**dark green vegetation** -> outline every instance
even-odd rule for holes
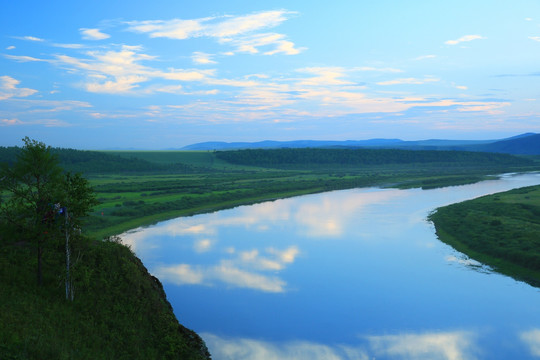
[[[106,152],[111,156],[147,162],[164,168],[158,172],[88,174],[101,203],[88,223],[90,231],[99,236],[117,234],[132,228],[170,218],[217,210],[244,204],[303,194],[358,187],[371,186],[418,187],[428,188],[477,182],[488,175],[507,172],[536,170],[540,168],[540,163],[533,160],[503,154],[421,151],[356,149],[277,149],[273,150],[251,150],[211,152],[161,151],[152,152],[136,151]],[[186,171],[174,171],[183,165]]]
[[[67,171],[81,171],[99,202],[81,224],[82,235],[72,234],[71,250],[72,262],[71,275],[74,286],[74,301],[65,301],[65,229],[55,222],[49,225],[52,236],[43,242],[42,286],[36,286],[37,249],[40,240],[3,226],[0,236],[0,358],[152,358],[165,356],[189,359],[206,358],[205,345],[197,335],[179,325],[164,295],[159,281],[148,274],[142,265],[129,250],[116,242],[95,240],[143,225],[172,218],[273,199],[311,193],[365,186],[422,187],[426,188],[476,182],[492,174],[539,170],[540,162],[536,159],[504,155],[451,152],[385,150],[317,149],[286,149],[264,152],[257,150],[223,152],[141,151],[96,152],[59,149],[50,149],[58,158],[60,166]],[[0,147],[0,160],[13,165],[21,149]],[[12,197],[4,185],[2,196],[4,203],[11,201]]]
[[[159,281],[148,273],[142,264],[128,248],[115,241],[93,240],[85,235],[83,220],[97,203],[87,180],[80,175],[66,172],[60,167],[53,151],[42,143],[25,138],[25,147],[15,152],[15,159],[10,159],[11,166],[3,162],[0,174],[0,359],[136,359],[168,358],[173,359],[208,359],[209,355],[203,342],[198,335],[180,325],[176,319]]]
[[[166,298],[159,280],[151,276],[142,264],[127,247],[112,241],[86,241],[73,248],[74,261],[73,272],[75,296],[74,301],[65,301],[63,280],[65,268],[65,258],[61,250],[49,247],[44,254],[43,285],[38,287],[35,280],[35,250],[28,242],[2,238],[0,251],[0,359],[205,359],[209,358],[205,345],[197,334],[179,324]]]
[[[441,240],[473,258],[492,267],[499,272],[527,282],[535,286],[540,286],[540,185],[512,190],[440,208],[429,217],[435,224],[437,234]]]

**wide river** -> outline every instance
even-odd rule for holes
[[[540,183],[540,174],[520,175],[505,175],[498,180],[432,190],[363,188],[310,195],[268,202],[163,222],[151,227],[137,229],[121,235],[150,271],[162,281],[168,297],[180,322],[199,333],[207,343],[214,360],[273,359],[532,359],[540,357],[540,289],[498,274],[437,240],[433,224],[425,220],[429,213],[438,207],[488,194]]]

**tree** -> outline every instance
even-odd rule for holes
[[[80,226],[81,218],[87,215],[97,202],[87,181],[79,174],[64,173],[50,147],[41,142],[24,137],[23,146],[12,166],[3,163],[0,169],[0,180],[1,188],[8,194],[0,204],[0,218],[23,240],[29,240],[37,245],[37,281],[40,286],[43,280],[42,269],[42,258],[44,245],[52,241],[60,239],[60,233],[62,213],[61,209],[68,209],[68,215],[64,215],[64,233],[68,238],[74,227]]]

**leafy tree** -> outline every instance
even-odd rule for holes
[[[35,243],[37,248],[37,281],[40,286],[43,280],[42,269],[42,258],[44,246],[50,242],[58,241],[62,232],[68,241],[74,229],[79,227],[82,217],[86,216],[97,202],[87,181],[79,174],[64,173],[50,147],[41,142],[24,137],[24,147],[17,155],[16,161],[11,165],[4,163],[0,169],[0,190],[5,190],[4,200],[0,204],[0,218],[5,226],[9,227],[21,240],[28,240]],[[65,254],[69,255],[69,249],[67,245]],[[60,233],[62,224],[65,230]],[[63,214],[63,223],[61,220]]]

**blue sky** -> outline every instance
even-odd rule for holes
[[[231,1],[41,1],[4,1],[0,14],[0,146],[20,145],[25,135],[53,146],[87,149],[126,148],[154,149],[175,148],[202,141],[243,141],[307,139],[330,140],[397,138],[408,140],[435,138],[460,139],[490,139],[511,136],[526,132],[540,132],[540,1],[485,1]]]

